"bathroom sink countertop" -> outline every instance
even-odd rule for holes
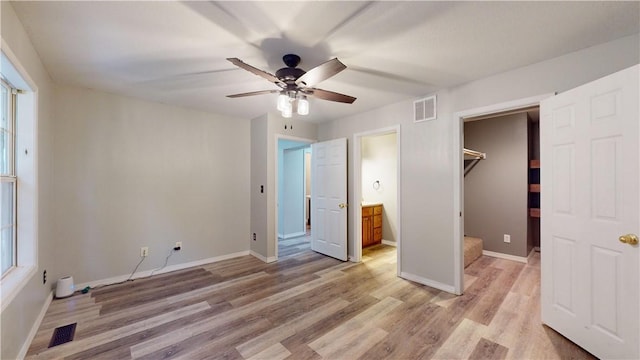
[[[366,202],[362,202],[361,205],[363,207],[375,206],[384,205],[381,203],[374,203]]]

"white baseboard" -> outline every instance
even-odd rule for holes
[[[528,258],[524,257],[507,254],[483,250],[483,255],[498,258],[524,263],[528,263]]]
[[[381,243],[387,245],[397,247],[397,243],[394,241],[393,241],[382,239]]]
[[[279,238],[281,238],[285,240],[288,239],[296,238],[301,237],[306,235],[306,231],[301,231],[303,232],[300,232],[289,234],[284,235]]]
[[[404,272],[401,272],[400,275],[401,278],[415,282],[450,293],[455,294],[455,290],[454,286],[449,285],[428,279],[415,275]]]
[[[18,354],[18,359],[24,359],[26,356],[29,348],[34,338],[35,337],[44,317],[53,298],[53,291],[50,292],[45,301],[38,316],[31,329],[29,333]]]
[[[268,257],[268,258],[256,252],[252,251],[250,251],[250,255],[251,255],[266,263],[271,263],[277,261],[277,259],[274,255],[274,257]]]
[[[167,266],[161,270],[153,269],[140,272],[134,275],[131,279],[136,279],[150,276],[165,273],[203,265],[233,258],[249,255],[249,251],[243,251],[239,252],[215,257],[185,263]],[[75,285],[75,290],[80,290],[88,286],[93,287],[100,285],[108,285],[122,282],[127,280],[130,275],[123,275],[105,279],[87,282]]]

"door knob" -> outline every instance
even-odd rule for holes
[[[638,237],[634,234],[628,234],[619,237],[619,241],[630,245],[636,245],[640,242],[639,241]]]
[[[348,206],[346,205],[348,204],[343,203],[341,203],[337,206],[340,206],[338,207],[342,209]]]

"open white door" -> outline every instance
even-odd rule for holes
[[[639,150],[639,65],[630,68],[571,90],[541,102],[540,132],[541,144],[541,190],[542,321],[599,358],[614,359],[640,359],[639,323],[640,249],[627,234],[640,233]]]
[[[311,179],[311,207],[312,211],[311,220],[311,246],[314,251],[345,261],[347,260],[347,149],[347,138],[343,138],[334,140],[312,144]]]

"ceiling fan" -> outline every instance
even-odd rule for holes
[[[279,93],[278,108],[284,117],[291,117],[294,105],[298,114],[303,115],[308,114],[308,103],[305,97],[310,96],[325,100],[352,104],[357,99],[354,97],[313,87],[318,83],[327,79],[337,74],[347,67],[336,58],[332,59],[308,71],[303,70],[297,67],[301,60],[299,56],[294,54],[287,54],[282,57],[286,67],[277,70],[275,75],[247,64],[237,58],[226,58],[230,62],[239,67],[263,78],[277,85],[280,89],[256,91],[230,95],[226,97],[234,98],[274,93]]]

